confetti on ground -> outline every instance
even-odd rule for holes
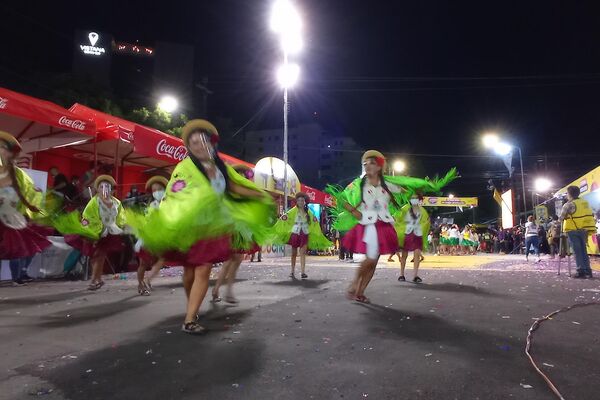
[[[554,365],[546,363],[543,363],[543,365],[549,367],[553,368],[554,366]]]
[[[525,389],[532,389],[533,387],[533,386],[526,384],[521,383],[520,385]]]
[[[572,321],[572,323],[577,325],[581,325],[581,323],[574,321]]]

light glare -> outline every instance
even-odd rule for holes
[[[492,133],[488,133],[484,135],[482,139],[483,143],[486,148],[493,148],[497,145],[499,141],[499,137],[496,134]]]
[[[296,33],[300,31],[302,26],[300,15],[289,0],[277,0],[273,5],[271,13],[270,26],[273,31],[277,33],[285,36],[291,33]]]
[[[165,96],[161,98],[161,99],[157,106],[158,106],[158,108],[166,112],[170,113],[174,111],[178,108],[178,103],[177,99],[172,96]]]
[[[394,171],[399,173],[404,171],[406,167],[406,165],[404,161],[400,160],[396,160],[393,164],[393,167]]]
[[[282,88],[290,88],[294,86],[297,82],[299,77],[300,69],[298,65],[293,63],[291,64],[284,64],[279,67],[277,73],[277,78]]]
[[[498,155],[505,156],[512,152],[512,146],[506,143],[502,142],[495,144],[494,150]]]
[[[551,189],[552,185],[552,183],[549,179],[542,177],[536,179],[534,183],[535,189],[538,192],[544,193]]]

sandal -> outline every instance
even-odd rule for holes
[[[301,274],[301,279],[306,279],[309,277],[304,273]]]
[[[413,280],[413,283],[422,283],[422,279],[420,277],[416,276],[415,276]]]
[[[355,297],[355,301],[366,304],[370,304],[370,299],[363,295],[360,295]]]
[[[400,277],[399,275],[398,281],[401,282],[405,282],[406,280],[405,276],[401,275]]]
[[[149,296],[150,294],[150,293],[145,284],[143,283],[138,286],[138,293],[142,296]]]
[[[152,292],[153,288],[151,284],[151,281],[149,280],[145,280],[144,283],[146,287],[150,292],[151,290]]]
[[[91,282],[93,283],[90,283],[87,289],[91,291],[95,291],[99,289],[103,286],[104,282],[95,282],[97,283]]]
[[[356,295],[354,290],[348,290],[346,293],[346,298],[351,301],[356,299]]]
[[[195,321],[190,321],[192,322],[187,322],[183,324],[181,330],[186,333],[191,334],[201,334],[205,332],[207,328],[205,328],[200,325]]]
[[[222,299],[218,296],[219,295],[214,293],[213,292],[212,297],[211,303],[217,303],[222,301]]]

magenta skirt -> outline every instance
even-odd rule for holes
[[[41,252],[46,248],[52,244],[46,237],[52,234],[53,230],[33,224],[29,224],[23,229],[17,229],[9,228],[0,222],[0,259],[4,259],[8,260],[15,259],[32,257],[36,254]]]
[[[380,255],[395,254],[399,249],[397,234],[392,224],[378,220],[375,225],[377,232],[379,247],[379,251]],[[363,240],[365,231],[365,225],[358,224],[347,233],[342,239],[342,246],[352,252],[360,254],[367,254],[366,244]]]
[[[290,237],[290,238],[287,244],[288,244],[294,248],[300,248],[308,245],[308,235],[303,233],[297,234],[293,233]]]
[[[259,251],[261,251],[261,247],[255,242],[253,242],[252,247],[249,249],[237,249],[233,252],[236,254],[246,254],[251,255]]]
[[[404,241],[404,245],[402,249],[407,251],[422,250],[423,248],[423,238],[420,236],[418,236],[411,232],[410,234],[406,235]]]
[[[125,246],[122,236],[118,235],[108,235],[102,238],[97,241],[93,241],[84,237],[77,235],[64,235],[65,243],[81,252],[85,256],[92,257],[98,252],[109,254],[120,252],[124,250]]]
[[[205,240],[201,240],[197,242],[185,253],[174,251],[167,252],[161,257],[170,262],[179,264],[185,267],[197,267],[209,264],[209,265],[226,261],[230,258],[232,253],[231,242],[231,238],[228,234],[224,236]]]
[[[159,258],[146,250],[143,247],[138,253],[137,251],[136,255],[140,261],[141,264],[146,266],[148,267],[153,265],[157,262],[158,262]]]

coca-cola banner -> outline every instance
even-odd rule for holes
[[[187,155],[187,150],[181,139],[150,128],[137,125],[134,131],[134,152],[150,157],[170,162],[174,164],[183,160]]]
[[[3,120],[2,128],[11,131],[21,130],[31,122],[36,123],[40,125],[34,127],[30,126],[21,137],[25,142],[28,136],[39,136],[44,133],[40,130],[47,129],[50,136],[67,131],[82,133],[93,136],[96,129],[94,123],[86,119],[76,115],[56,104],[29,96],[0,87],[0,114],[7,116]],[[8,120],[9,117],[20,119],[18,120]],[[57,128],[51,131],[49,127]]]
[[[310,203],[318,204],[330,207],[334,206],[334,200],[332,196],[328,194],[318,190],[306,185],[302,184],[301,187],[301,191],[307,194],[310,200]]]

